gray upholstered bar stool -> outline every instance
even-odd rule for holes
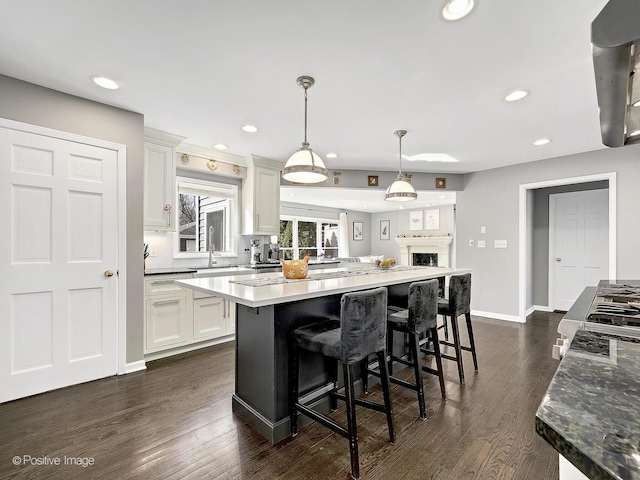
[[[393,414],[390,396],[390,387],[386,359],[387,305],[387,288],[380,287],[375,289],[344,294],[341,299],[340,322],[328,320],[295,329],[292,334],[291,345],[289,389],[289,404],[291,433],[294,437],[297,433],[297,418],[299,412],[349,439],[352,477],[359,478],[359,470],[358,441],[356,419],[356,405],[367,407],[386,414],[390,442],[395,443]],[[343,364],[344,394],[340,393],[336,382],[333,389],[325,394],[346,401],[346,428],[324,415],[299,402],[298,394],[299,382],[299,360],[300,348],[337,360]],[[377,354],[384,400],[384,405],[361,399],[355,397],[353,364],[359,364],[370,354]]]
[[[455,351],[455,355],[441,354],[442,358],[450,360],[456,361],[458,369],[460,383],[465,384],[462,357],[462,350],[472,352],[475,372],[478,368],[477,357],[470,312],[471,278],[471,273],[452,275],[449,281],[449,290],[447,299],[440,299],[438,302],[438,313],[444,317],[445,326],[449,318],[451,321],[451,330],[453,338],[453,343],[446,340],[440,340],[440,344],[453,347]],[[465,314],[468,337],[470,346],[461,346],[458,317]]]
[[[420,414],[420,418],[426,419],[426,413],[422,372],[430,373],[438,376],[442,398],[446,398],[442,361],[439,346],[436,320],[437,316],[438,294],[439,283],[437,279],[410,283],[408,297],[408,309],[388,314],[388,337],[389,370],[392,371],[392,365],[394,361],[413,367],[415,383],[411,383],[393,376],[390,377],[391,382],[404,386],[417,392]],[[401,332],[407,335],[410,359],[393,355],[393,331]],[[437,369],[421,365],[420,351],[434,356]],[[420,347],[420,336],[429,336],[433,344],[433,351]]]

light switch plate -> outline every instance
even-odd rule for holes
[[[494,248],[507,248],[507,240],[495,240],[494,244]]]
[[[485,240],[478,240],[477,245],[478,248],[485,248]]]
[[[480,233],[482,234],[486,234],[486,226],[481,226],[480,229]]]

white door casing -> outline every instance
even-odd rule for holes
[[[119,161],[123,149],[92,145],[82,137],[3,120],[0,124],[0,201],[4,207],[10,232],[0,237],[0,402],[6,401],[111,375],[118,373],[118,318],[123,309],[118,293],[119,221]],[[108,144],[97,139],[94,144]],[[80,141],[58,138],[59,134],[64,137]],[[10,128],[14,123],[21,128]]]
[[[549,196],[549,251],[550,255],[549,266],[549,301],[552,308],[558,310],[568,310],[586,286],[596,286],[600,280],[608,278],[609,270],[608,260],[609,254],[608,236],[609,228],[608,200],[609,192],[605,189],[554,194]]]

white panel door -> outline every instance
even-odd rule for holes
[[[6,401],[115,374],[117,370],[117,259],[118,231],[117,208],[117,151],[41,135],[0,127],[0,203],[4,208],[8,234],[0,235],[0,383],[0,402]]]
[[[568,310],[586,286],[595,286],[602,279],[608,279],[608,259],[609,255],[608,234],[609,227],[608,208],[608,190],[591,190],[550,195],[550,216],[552,220],[550,249],[551,297],[552,308],[559,310]]]

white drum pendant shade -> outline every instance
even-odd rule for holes
[[[305,103],[304,118],[304,140],[300,149],[298,150],[288,159],[282,172],[282,178],[288,181],[298,183],[316,183],[324,181],[328,178],[328,171],[320,157],[312,152],[307,141],[307,89],[314,85],[315,81],[311,76],[302,76],[297,79],[298,85],[304,89],[304,99]]]
[[[385,196],[385,200],[390,201],[402,202],[407,201],[415,200],[417,198],[417,194],[413,188],[411,184],[408,183],[403,175],[398,175],[397,179],[389,186],[386,192]]]
[[[407,132],[404,130],[399,130],[393,133],[399,138],[399,172],[396,179],[388,188],[385,195],[385,200],[387,201],[402,202],[415,200],[417,198],[417,194],[412,185],[406,180],[406,176],[402,173],[401,164],[402,153],[401,152],[401,139]]]
[[[321,158],[310,149],[301,148],[297,151],[288,159],[282,173],[282,177],[288,181],[298,183],[317,183],[326,180],[328,172]]]

